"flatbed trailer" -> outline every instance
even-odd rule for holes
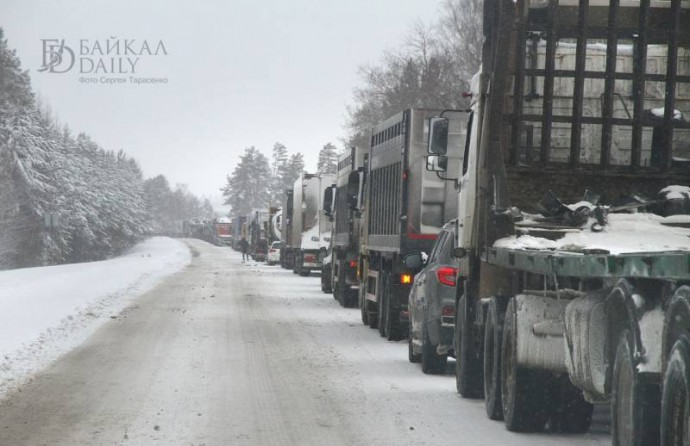
[[[429,168],[458,181],[458,238],[456,256],[460,258],[455,322],[456,381],[458,392],[467,397],[484,397],[487,417],[504,421],[508,430],[583,432],[589,429],[593,403],[610,402],[613,445],[688,445],[690,429],[690,234],[676,228],[690,223],[690,124],[685,117],[690,115],[690,1],[486,0],[484,4],[484,43],[481,70],[472,81],[473,104],[467,118],[457,115],[430,121]],[[575,205],[564,214],[576,214],[590,190],[583,221],[554,225],[520,221],[522,215],[536,215],[547,193]],[[457,119],[468,119],[470,130],[460,170],[443,169],[443,158],[455,148],[434,143],[445,139],[444,130]],[[656,229],[628,234],[628,248],[613,249],[617,229],[634,227],[634,219],[658,223]],[[626,194],[640,205],[627,224],[615,215],[615,199]],[[678,235],[669,242],[640,249],[640,240],[666,234]],[[541,206],[543,219],[551,218],[548,207]],[[598,231],[601,239],[592,244],[590,235]],[[602,194],[601,199],[592,198],[591,190]],[[668,190],[683,191],[677,197]]]

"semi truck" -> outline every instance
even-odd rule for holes
[[[231,246],[233,242],[231,220],[226,217],[220,217],[215,220],[214,225],[214,235],[213,239],[214,243],[218,246]]]
[[[239,251],[239,244],[242,238],[247,238],[246,225],[247,218],[244,214],[243,216],[235,216],[231,218],[232,244],[232,248]]]
[[[265,261],[268,249],[270,230],[269,226],[270,220],[270,210],[262,209],[258,210],[254,210],[246,216],[247,226],[247,240],[249,244],[248,248],[248,252],[252,259],[259,261]]]
[[[466,397],[484,397],[487,417],[503,421],[510,431],[588,431],[594,402],[610,404],[613,445],[687,445],[690,434],[690,160],[690,125],[685,118],[690,112],[690,4],[681,1],[485,0],[482,68],[472,81],[472,108],[465,113],[440,114],[429,120],[428,169],[456,183],[458,190],[456,255],[459,259],[455,323],[456,381],[458,393]],[[452,144],[447,132],[457,121],[466,122],[468,130],[464,144]],[[462,152],[460,168],[448,166],[445,157]]]
[[[353,307],[358,305],[359,288],[360,284],[358,273],[362,216],[356,209],[361,198],[360,191],[364,183],[365,165],[368,150],[353,146],[349,151],[339,156],[338,163],[338,170],[335,184],[326,188],[324,199],[324,207],[325,213],[332,221],[332,242],[331,283],[330,287],[336,300],[344,307]]]
[[[429,253],[434,242],[444,223],[457,215],[457,209],[453,184],[425,168],[428,127],[427,118],[439,114],[439,110],[408,109],[389,118],[372,129],[370,147],[366,168],[362,200],[354,210],[363,215],[364,228],[360,240],[360,272],[361,276],[360,295],[363,322],[374,328],[378,327],[380,334],[390,340],[405,338],[408,329],[407,310],[408,295],[412,284],[413,271],[403,265],[403,258],[409,254]],[[449,166],[458,165],[459,156],[448,155],[445,159]]]
[[[291,191],[286,191],[286,195],[283,210],[283,219],[281,257],[281,265],[287,268],[292,268],[294,273],[307,276],[313,271],[319,271],[321,267],[321,251],[327,247],[330,240],[331,222],[323,213],[323,191],[327,185],[331,185],[334,179],[333,175],[324,174],[320,175],[303,173],[295,182]]]

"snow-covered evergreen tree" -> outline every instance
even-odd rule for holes
[[[271,175],[269,162],[266,156],[253,146],[246,149],[233,173],[226,178],[226,184],[222,191],[226,204],[232,206],[232,215],[244,215],[255,209],[268,208],[270,201],[270,183]]]
[[[338,154],[338,150],[333,144],[329,142],[324,145],[320,151],[318,156],[317,171],[318,174],[333,174],[337,173]]]

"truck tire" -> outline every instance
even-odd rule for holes
[[[342,260],[338,263],[337,270],[338,274],[337,277],[337,281],[335,281],[335,293],[337,293],[337,299],[342,307],[348,307],[347,303],[347,299],[345,285],[345,280],[344,261]]]
[[[379,287],[377,299],[378,328],[379,333],[381,337],[385,337],[386,335],[385,331],[386,327],[386,323],[385,319],[386,313],[386,307],[387,303],[386,301],[387,295],[385,291],[386,277],[386,273],[382,272],[379,277],[380,282]]]
[[[384,331],[386,339],[389,341],[397,341],[403,339],[403,330],[400,321],[400,312],[398,307],[393,303],[392,294],[391,273],[386,273],[384,285],[385,287],[385,327]]]
[[[550,429],[554,432],[573,433],[584,433],[588,431],[591,425],[593,410],[593,405],[585,400],[581,390],[575,387],[566,375],[554,380],[554,386],[551,392],[552,398],[549,422]]]
[[[421,360],[422,372],[425,374],[441,374],[445,372],[447,361],[447,355],[437,355],[436,346],[431,343],[428,331],[426,324],[424,324],[422,329],[423,333],[422,338]]]
[[[329,278],[330,278],[330,274],[328,272],[329,267],[324,267],[326,268],[322,268],[321,279],[321,288],[322,292],[327,293],[331,293],[333,292]]]
[[[509,301],[506,311],[503,330],[501,364],[501,385],[503,413],[506,427],[509,431],[520,432],[538,432],[544,429],[549,414],[548,385],[551,376],[547,373],[519,367],[517,363],[517,310],[514,298]]]
[[[684,334],[674,344],[669,356],[663,382],[663,392],[661,410],[661,446],[685,446],[690,444],[690,338],[689,334]]]
[[[358,296],[362,322],[365,326],[369,324],[369,314],[367,310],[367,301],[365,295],[363,295],[363,290],[361,284],[359,289]]]
[[[495,420],[503,420],[501,389],[501,351],[503,327],[504,318],[507,304],[507,300],[493,297],[489,304],[485,325],[483,360],[483,370],[485,403],[485,407],[488,418]]]
[[[378,315],[376,312],[372,312],[368,311],[368,307],[372,306],[371,305],[368,300],[365,300],[365,307],[367,307],[367,311],[368,315],[367,317],[369,326],[372,329],[377,329],[378,327]]]
[[[463,295],[456,306],[454,342],[456,357],[456,384],[457,392],[462,396],[466,398],[483,398],[482,371],[482,363],[478,357],[478,353],[475,348],[472,336],[471,323],[467,310],[466,299]]]
[[[612,381],[611,424],[612,445],[617,446],[644,446],[659,444],[660,436],[660,406],[658,385],[645,382],[641,378],[633,359],[633,338],[628,328],[621,331],[614,361]]]
[[[414,352],[412,335],[411,334],[408,338],[408,359],[410,363],[420,363],[422,360],[422,355]]]

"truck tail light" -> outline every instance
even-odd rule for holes
[[[437,276],[440,283],[447,286],[455,286],[456,284],[457,268],[451,267],[442,267],[437,270]]]
[[[408,273],[402,273],[400,276],[400,283],[404,285],[408,285],[413,283],[413,278],[412,274]]]

